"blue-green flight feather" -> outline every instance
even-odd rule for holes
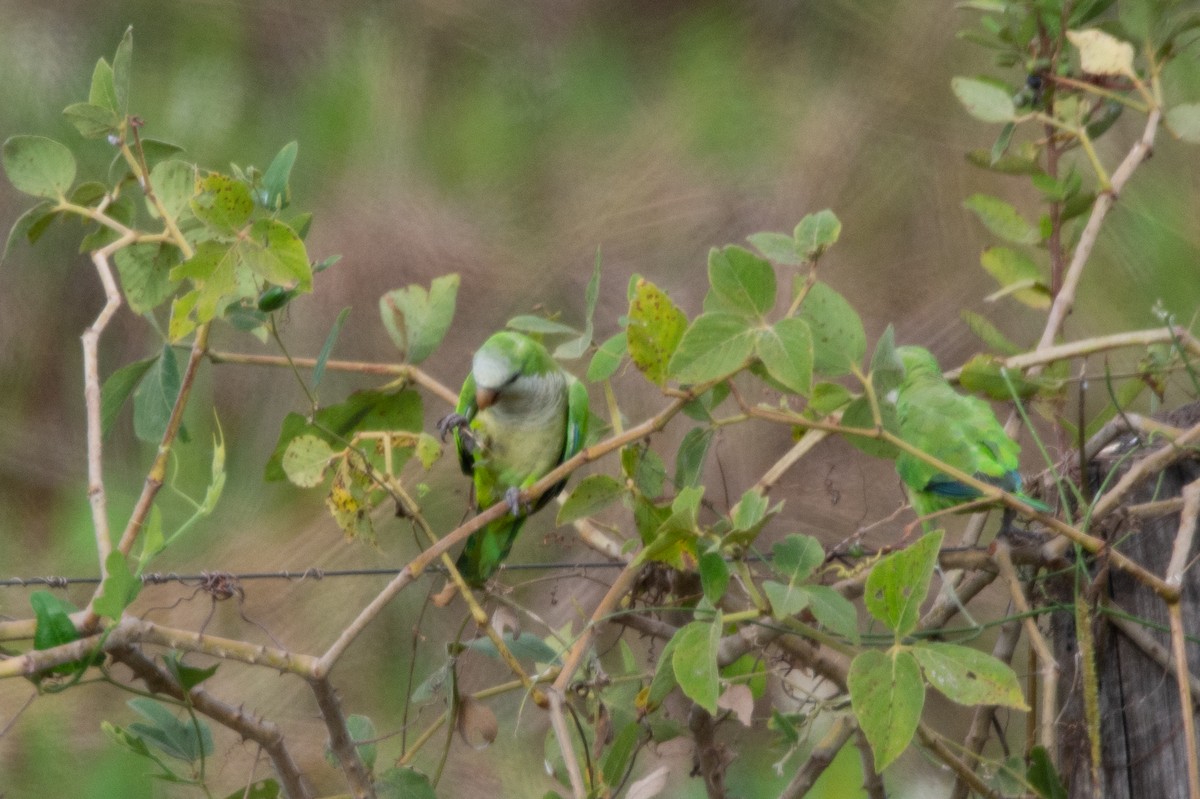
[[[989,405],[981,399],[957,393],[944,378],[936,360],[930,352],[920,347],[906,346],[897,350],[906,371],[896,397],[895,404],[900,435],[905,441],[938,460],[1014,494],[1040,510],[1049,510],[1045,505],[1021,494],[1022,482],[1019,467],[1020,446],[1006,434]],[[909,453],[901,453],[896,460],[896,468],[907,488],[915,512],[921,517],[981,498],[983,494],[977,489],[951,477],[932,465]]]
[[[491,336],[474,355],[471,372],[463,383],[456,411],[466,424],[454,428],[454,440],[463,473],[473,477],[476,509],[482,510],[506,499],[512,503],[516,493],[527,488],[582,449],[588,416],[587,387],[561,369],[541,344],[520,333],[504,330]],[[514,512],[493,522],[469,537],[456,565],[470,585],[482,586],[508,555],[526,515],[541,508],[565,486],[565,479],[542,494],[531,508],[514,507]]]

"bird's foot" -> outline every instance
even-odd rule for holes
[[[456,413],[451,413],[441,419],[437,422],[436,427],[443,442],[445,441],[447,436],[452,430],[457,429],[464,432],[469,432],[468,426],[470,421],[466,416]]]
[[[530,503],[523,502],[521,498],[521,489],[516,487],[509,487],[505,493],[505,500],[511,512],[514,517],[519,517],[527,515],[533,511]]]

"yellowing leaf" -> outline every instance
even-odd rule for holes
[[[638,278],[634,284],[628,315],[627,342],[629,354],[634,363],[654,384],[663,385],[667,377],[667,366],[682,338],[687,324],[687,318],[661,289],[648,281]]]

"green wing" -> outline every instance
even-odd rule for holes
[[[582,450],[586,437],[589,414],[589,399],[586,386],[571,375],[567,375],[568,385],[568,401],[564,449],[558,464],[565,462]],[[538,499],[534,509],[539,509],[560,493],[568,481],[565,478],[551,487]]]
[[[455,410],[456,413],[466,418],[468,422],[474,418],[478,410],[476,402],[476,384],[473,374],[469,373],[462,386]],[[474,457],[471,449],[464,440],[461,428],[455,427],[453,431],[453,437],[462,472],[470,477],[474,472]]]

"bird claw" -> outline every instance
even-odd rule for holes
[[[516,487],[509,487],[505,493],[505,499],[510,511],[514,517],[520,517],[529,514],[532,510],[530,504],[522,502],[521,497],[521,490]]]
[[[470,421],[466,416],[456,413],[451,413],[439,420],[436,425],[438,431],[441,439],[444,443],[448,434],[455,429],[466,431]]]

